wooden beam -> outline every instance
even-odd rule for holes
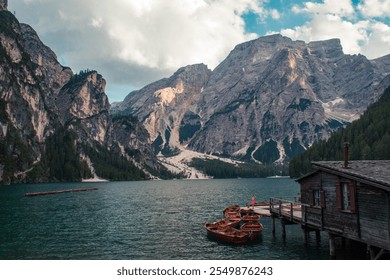
[[[336,248],[335,237],[334,235],[329,233],[329,251],[331,259],[335,259],[336,257]]]
[[[272,233],[274,236],[276,231],[275,230],[275,216],[272,216]]]
[[[321,235],[320,230],[316,230],[315,233],[316,231],[316,240],[318,244],[321,240]]]
[[[282,233],[282,237],[285,238],[286,236],[286,229],[285,224],[286,224],[284,219],[282,218],[279,220],[281,221]]]
[[[306,227],[302,227],[304,240],[304,245],[306,246],[308,243],[309,236],[309,232]]]
[[[376,254],[375,260],[377,260],[384,254],[385,250],[382,248],[377,255]]]
[[[370,255],[370,259],[373,260],[377,260],[385,253],[385,249],[382,248],[376,255],[375,248],[376,247],[369,245],[368,244],[368,248]]]

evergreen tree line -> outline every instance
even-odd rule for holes
[[[29,146],[29,145],[22,140],[17,131],[13,126],[9,125],[6,136],[3,138],[0,137],[0,163],[2,168],[3,173],[0,179],[0,184],[10,184],[15,182],[15,178],[14,175],[17,171],[26,169],[33,164],[35,157],[34,153]],[[0,104],[0,112],[1,110],[2,104]]]
[[[99,177],[112,180],[143,180],[147,179],[147,175],[130,161],[114,152],[109,150],[105,147],[99,144],[95,143],[95,145],[84,145],[83,149],[85,153],[90,159],[93,164],[96,173]]]
[[[80,82],[85,82],[85,78],[89,75],[94,72],[96,72],[96,70],[85,69],[87,70],[82,70],[78,73],[74,74],[68,82],[63,86],[62,90],[69,88],[76,84]]]
[[[48,172],[48,177],[50,181],[79,181],[84,178],[91,178],[91,173],[86,162],[81,162],[76,143],[77,136],[75,132],[60,128],[53,135],[49,136],[46,140],[45,150],[42,162]]]
[[[206,159],[202,159],[194,158],[189,165],[201,171],[205,174],[214,178],[259,178],[271,176],[278,175],[284,176],[288,174],[288,167],[280,165],[261,165],[254,163],[239,163],[238,165],[232,164],[219,160]]]
[[[289,167],[289,173],[291,177],[298,177],[312,171],[311,164],[312,161],[339,161],[343,160],[343,151],[345,142],[349,143],[349,160],[390,160],[390,87],[388,87],[380,99],[376,102],[367,108],[366,112],[357,120],[336,132],[327,140],[323,140],[316,143],[302,154],[295,157],[291,160]]]
[[[77,141],[77,134],[73,131],[62,128],[46,139],[45,150],[41,163],[34,168],[30,175],[35,177],[44,174],[48,181],[78,181],[92,177],[91,171],[86,161],[80,160],[80,154],[83,153],[89,157],[96,173],[99,177],[111,180],[143,180],[147,178],[146,174],[132,163],[114,151],[110,151],[105,147],[97,143],[80,145]]]

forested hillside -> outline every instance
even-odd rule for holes
[[[291,177],[298,177],[311,171],[311,161],[336,160],[343,160],[343,147],[345,142],[349,142],[349,160],[377,160],[390,159],[390,87],[388,87],[380,99],[375,103],[368,107],[366,111],[361,118],[353,122],[335,133],[327,140],[323,140],[316,143],[305,152],[293,158],[290,163],[289,172]]]

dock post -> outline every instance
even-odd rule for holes
[[[276,216],[272,215],[272,233],[274,236],[276,231],[275,230],[275,217]]]
[[[321,241],[321,235],[320,230],[316,230],[316,239],[317,243],[320,243]]]
[[[329,242],[330,258],[332,259],[336,259],[336,248],[335,237],[334,235],[329,233]]]
[[[286,231],[285,222],[284,218],[281,218],[280,221],[281,221],[282,233],[282,237],[285,238],[286,236]]]
[[[308,243],[309,235],[309,231],[305,228],[307,227],[302,227],[303,233],[304,243],[305,247]]]

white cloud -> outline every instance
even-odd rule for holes
[[[363,0],[358,6],[358,8],[363,15],[367,17],[390,17],[390,1],[388,0]]]
[[[282,34],[291,38],[303,40],[308,42],[311,41],[324,40],[332,38],[340,38],[343,48],[344,53],[355,54],[361,52],[361,45],[366,41],[367,37],[366,31],[368,23],[367,21],[361,21],[354,23],[346,21],[339,17],[334,15],[316,15],[310,22],[305,25],[297,27],[293,29],[285,29],[281,30]]]
[[[19,20],[31,24],[43,40],[48,45],[75,70],[90,68],[98,69],[110,81],[130,84],[135,88],[170,74],[182,66],[195,63],[205,63],[212,69],[223,59],[236,44],[255,38],[257,34],[248,34],[245,30],[245,24],[241,15],[250,12],[263,16],[267,13],[263,8],[263,0],[242,0],[238,1],[224,0],[119,0],[104,1],[86,0],[69,0],[65,1],[51,0],[15,0],[10,3],[10,10],[14,9]]]
[[[278,10],[274,9],[271,9],[270,14],[273,20],[274,19],[280,19],[281,16]]]
[[[362,47],[362,52],[369,57],[374,58],[382,56],[390,53],[390,26],[385,24],[381,22],[371,21],[368,29],[368,33],[367,37],[366,42]]]
[[[354,15],[354,9],[351,0],[324,0],[323,3],[311,2],[305,2],[303,7],[296,5],[293,8],[293,12],[298,13],[302,13],[302,12],[306,13],[325,14],[331,14],[343,17],[350,17]]]
[[[352,1],[348,0],[326,0],[320,3],[306,2],[301,6],[295,5],[292,10],[293,13],[304,13],[310,16],[310,20],[303,25],[292,28],[283,29],[279,32],[293,39],[298,39],[308,41],[323,40],[333,38],[340,38],[345,53],[352,54],[356,54],[360,53],[365,55],[370,59],[389,54],[390,48],[390,26],[382,22],[379,22],[369,17],[361,17],[352,5]],[[386,8],[385,1],[371,0],[367,0],[357,7],[364,14],[362,9],[368,5],[377,3],[376,8]],[[368,14],[368,9],[365,13]]]

